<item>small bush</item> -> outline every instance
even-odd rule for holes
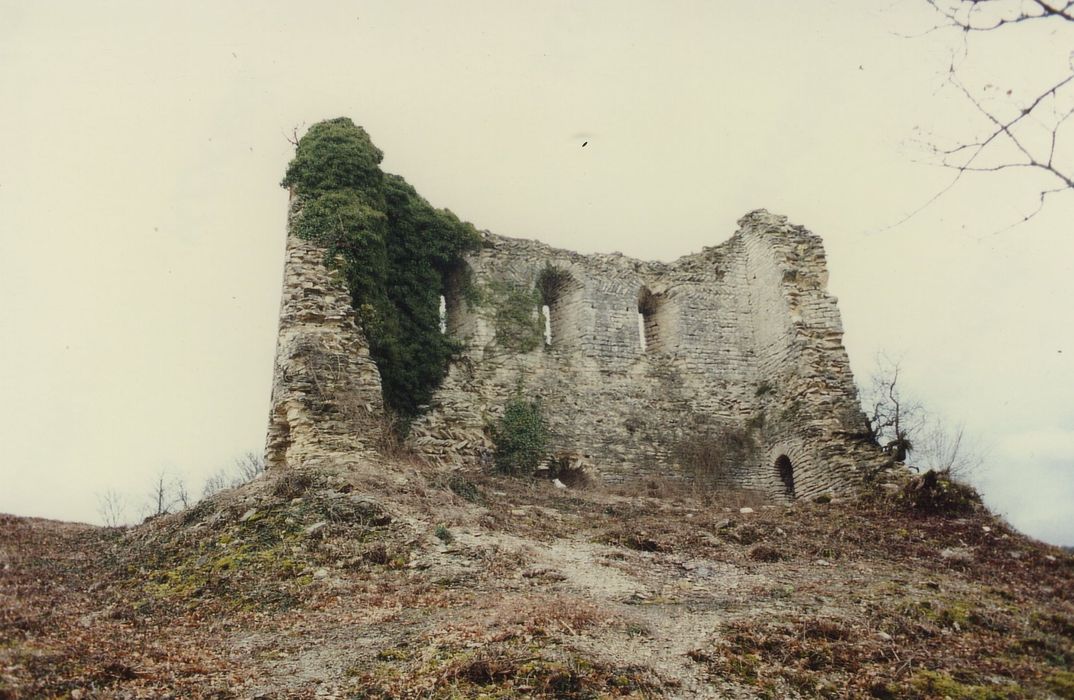
[[[273,488],[273,494],[278,497],[290,500],[301,496],[314,485],[314,480],[311,475],[299,472],[287,472],[278,479]]]
[[[652,533],[636,527],[627,526],[606,532],[597,538],[598,542],[642,552],[668,552],[674,550],[674,543],[666,537],[661,537],[659,533]]]
[[[982,507],[980,496],[973,487],[957,482],[948,473],[931,470],[911,479],[897,496],[897,503],[904,508],[924,514],[933,515],[964,515],[974,513]]]
[[[507,474],[531,474],[547,458],[549,451],[550,435],[539,402],[524,399],[521,395],[517,395],[506,404],[503,416],[492,425],[490,432],[495,448],[495,463],[498,470]]]
[[[447,482],[448,489],[461,498],[472,503],[479,503],[485,501],[479,488],[472,482],[458,475],[452,475]]]
[[[777,548],[762,544],[755,547],[749,552],[748,557],[750,560],[760,562],[776,562],[782,560],[784,557],[783,553]]]

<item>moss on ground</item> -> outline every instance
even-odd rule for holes
[[[178,539],[170,542],[166,534],[151,547],[137,552],[145,558],[142,565],[128,571],[141,581],[146,598],[141,605],[176,605],[189,608],[209,604],[236,611],[274,610],[290,608],[304,599],[304,591],[315,579],[314,573],[321,567],[343,562],[352,570],[368,567],[400,568],[406,564],[406,553],[384,541],[390,519],[372,505],[329,494],[311,492],[305,497],[263,506],[215,526],[176,532]],[[329,546],[323,543],[323,528],[332,528],[334,535]]]

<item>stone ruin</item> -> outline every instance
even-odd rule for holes
[[[842,338],[843,332],[835,298],[826,293],[827,273],[821,238],[781,217],[759,209],[740,219],[738,231],[726,242],[668,263],[639,261],[617,253],[587,255],[484,232],[481,247],[445,279],[441,330],[458,340],[462,348],[429,406],[412,424],[407,440],[414,452],[449,469],[487,466],[493,448],[487,428],[514,395],[539,399],[553,436],[553,459],[561,464],[582,465],[606,483],[656,477],[702,480],[714,488],[754,488],[778,500],[848,492],[883,459],[868,435]],[[269,469],[301,465],[313,459],[376,459],[387,427],[379,374],[355,317],[347,287],[324,265],[325,251],[316,244],[288,235],[266,457]]]

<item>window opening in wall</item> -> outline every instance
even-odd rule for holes
[[[776,471],[783,485],[785,495],[791,498],[795,498],[795,493],[794,472],[792,463],[788,456],[784,455],[780,455],[775,462]]]
[[[660,295],[655,295],[645,286],[639,292],[638,301],[640,345],[643,352],[658,352],[664,350],[664,336],[667,330],[662,327],[662,308],[664,304],[664,297]]]
[[[464,264],[458,264],[445,272],[441,289],[440,308],[441,331],[445,334],[457,339],[464,340],[473,332],[473,319],[466,300],[468,291],[474,290],[471,270]]]
[[[569,272],[547,263],[537,276],[536,285],[540,295],[541,313],[543,317],[545,344],[550,347],[573,342],[577,337],[576,319],[571,315],[576,312],[575,308],[580,287]]]

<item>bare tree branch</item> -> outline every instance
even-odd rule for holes
[[[1013,111],[1013,115],[1003,116],[1004,110],[988,103],[990,84],[978,91],[971,89],[960,77],[960,59],[956,54],[948,68],[947,81],[967,100],[990,127],[985,136],[942,148],[934,144],[929,147],[939,164],[956,172],[953,181],[904,219],[909,219],[947,192],[967,173],[981,174],[1023,169],[1043,174],[1053,182],[1053,187],[1041,187],[1036,207],[1011,226],[1028,221],[1039,213],[1050,196],[1062,191],[1074,190],[1074,162],[1069,162],[1070,148],[1064,148],[1061,131],[1074,113],[1074,105],[1067,101],[1074,99],[1074,64],[1063,78],[1037,91]],[[940,17],[940,22],[932,29],[951,28],[958,30],[962,37],[962,59],[969,55],[969,35],[999,31],[1015,25],[1041,21],[1074,24],[1074,0],[924,0]],[[1043,129],[1048,135],[1042,139],[1035,139],[1036,129]],[[1027,83],[1034,77],[1028,73],[1025,77]]]
[[[167,481],[165,470],[160,470],[155,478],[149,493],[149,501],[146,507],[146,512],[147,516],[152,517],[163,515],[169,513],[174,503],[170,487]]]
[[[887,456],[890,464],[902,463],[920,471],[932,470],[964,479],[984,462],[983,455],[966,444],[963,425],[951,425],[936,415],[931,413],[918,401],[905,395],[900,384],[901,363],[882,354],[877,357],[870,386],[861,389],[863,406],[869,407],[868,419],[873,440]]]
[[[1030,0],[1026,2],[1019,0],[927,0],[928,4],[946,20],[945,25],[957,27],[966,32],[990,32],[1010,25],[1038,20],[1059,19],[1074,22],[1074,2],[1058,3],[1049,3],[1042,0]]]
[[[98,513],[104,525],[111,528],[123,526],[128,520],[126,499],[118,492],[113,489],[109,489],[102,494],[98,494]]]
[[[264,456],[252,451],[247,451],[235,460],[234,468],[236,472],[236,476],[239,483],[247,483],[256,478],[265,471]]]
[[[191,504],[191,496],[184,479],[182,477],[178,477],[173,481],[174,501],[183,509],[188,508]]]
[[[229,488],[235,488],[251,481],[263,473],[265,469],[264,456],[251,451],[247,451],[235,459],[230,468],[221,468],[211,475],[206,481],[203,487],[202,496],[207,497]]]
[[[285,139],[296,148],[300,140],[299,131],[302,128],[307,124],[303,121],[301,124],[293,126],[290,134],[284,134]]]

